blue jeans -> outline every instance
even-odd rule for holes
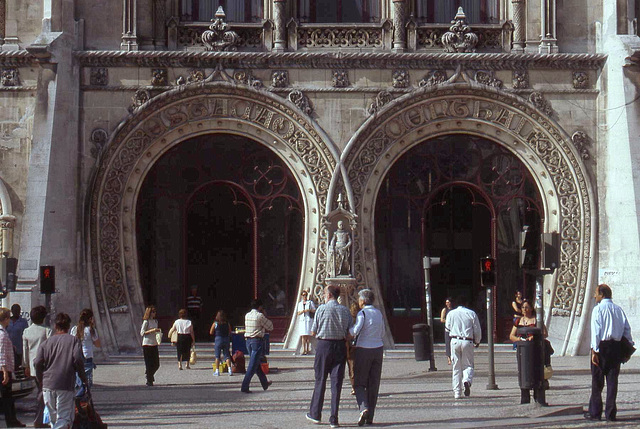
[[[249,391],[249,385],[254,374],[257,374],[263,389],[268,389],[268,381],[260,365],[264,352],[264,342],[262,338],[247,338],[246,341],[247,350],[250,355],[250,359],[242,384],[241,391]]]
[[[84,367],[87,380],[88,387],[91,388],[93,383],[93,371],[96,367],[93,362],[93,358],[85,359]],[[85,395],[85,389],[82,383],[82,381],[78,375],[76,375],[76,383],[75,381],[76,392],[75,397],[81,397]]]
[[[226,360],[230,358],[229,349],[230,341],[230,337],[220,337],[216,336],[214,342],[214,358],[221,360]]]

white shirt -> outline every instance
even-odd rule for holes
[[[355,324],[349,330],[351,335],[357,338],[356,347],[369,348],[378,348],[383,346],[384,325],[382,313],[372,305],[367,305],[357,313]]]
[[[604,298],[592,309],[591,326],[591,347],[594,352],[599,352],[599,346],[600,342],[609,340],[620,341],[623,335],[633,344],[629,322],[624,312],[621,307],[613,303],[611,299]]]
[[[445,325],[450,334],[450,337],[455,337],[472,339],[475,344],[479,343],[482,338],[481,328],[478,316],[474,311],[459,305],[456,309],[450,311],[447,315]]]
[[[31,374],[35,376],[35,368],[32,362],[35,360],[39,346],[43,342],[52,335],[52,330],[49,328],[42,325],[33,324],[24,330],[23,335],[23,358],[24,362],[29,363]]]
[[[157,346],[158,344],[156,334],[156,332],[148,334],[145,334],[146,331],[158,328],[158,323],[156,319],[143,320],[141,329],[142,343],[143,346]]]
[[[82,348],[85,359],[92,359],[94,356],[94,350],[93,352],[94,345],[93,343],[99,339],[97,332],[94,329],[94,333],[92,336],[90,327],[84,327],[84,335],[81,341],[82,343]],[[77,325],[71,328],[69,334],[73,336],[77,336]]]
[[[174,325],[173,325],[176,330],[178,334],[191,334],[192,330],[192,324],[191,320],[187,319],[177,319],[174,323]]]

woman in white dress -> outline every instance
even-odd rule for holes
[[[311,330],[313,323],[316,307],[313,301],[308,299],[308,293],[305,289],[301,295],[301,300],[297,305],[297,311],[298,319],[302,329],[302,354],[306,355],[310,353],[310,344]]]

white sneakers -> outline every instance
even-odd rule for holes
[[[215,376],[219,376],[220,375],[219,370],[215,370],[213,375]]]
[[[229,368],[228,371],[229,376],[233,376],[233,373],[231,368]]]

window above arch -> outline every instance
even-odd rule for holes
[[[380,22],[381,13],[380,0],[297,0],[297,19],[302,23],[373,23]]]
[[[261,22],[263,18],[263,0],[180,0],[180,17],[181,21],[201,22],[207,22],[213,19],[218,7],[222,6],[225,12],[227,22],[241,22],[246,23]]]
[[[418,22],[427,23],[443,23],[448,24],[453,20],[459,7],[463,8],[468,24],[498,24],[500,21],[500,13],[499,0],[416,0],[415,7],[416,17]]]

